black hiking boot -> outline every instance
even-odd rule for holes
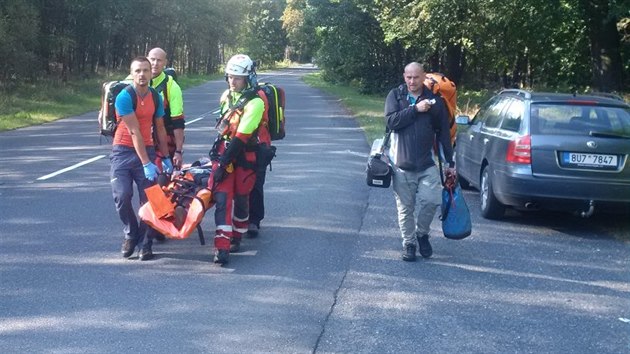
[[[416,261],[416,248],[415,244],[408,244],[404,246],[404,251],[402,255],[402,259],[405,261],[411,262]]]
[[[422,235],[424,236],[419,236],[417,237],[419,246],[419,252],[423,258],[429,258],[432,256],[433,250],[432,252],[432,247],[429,241],[429,235]]]
[[[259,232],[259,227],[257,224],[251,223],[248,225],[248,229],[247,234],[249,238],[255,238],[258,236]]]
[[[220,249],[215,251],[214,259],[214,263],[220,264],[222,265],[227,263],[229,259],[229,251],[227,250]]]
[[[134,252],[137,245],[137,241],[136,240],[128,239],[124,239],[121,249],[122,256],[125,258],[129,258]]]
[[[230,240],[230,250],[229,248],[230,253],[235,253],[240,251],[240,247],[241,239],[240,237],[232,237]]]
[[[141,261],[145,261],[150,260],[154,258],[154,254],[153,254],[151,245],[144,245],[141,250],[139,254],[139,260]]]

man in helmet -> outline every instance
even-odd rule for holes
[[[239,250],[242,235],[247,232],[249,220],[249,196],[256,179],[256,150],[258,142],[259,127],[263,121],[264,103],[256,91],[256,80],[253,61],[246,55],[239,54],[232,57],[226,65],[225,74],[228,87],[220,99],[220,118],[217,124],[218,135],[210,152],[210,157],[213,162],[213,173],[208,183],[210,188],[214,190],[216,231],[214,241],[215,251],[214,262],[220,264],[228,263],[230,251],[235,252]]]

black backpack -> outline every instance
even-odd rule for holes
[[[171,76],[176,82],[178,82],[177,78],[177,74],[174,68],[170,67],[169,68],[165,68],[163,71],[167,76]]]
[[[115,81],[105,82],[102,86],[101,110],[99,111],[98,118],[100,135],[108,137],[112,137],[114,136],[119,123],[116,116],[115,105],[116,98],[122,90],[127,90],[131,97],[134,111],[137,106],[137,97],[131,81],[124,80],[122,81]],[[152,94],[155,107],[157,108],[159,101],[159,95],[154,89],[150,88]]]
[[[285,119],[284,115],[285,105],[285,93],[284,89],[275,85],[268,83],[258,83],[258,90],[266,95],[268,106],[264,108],[267,110],[270,137],[272,141],[276,140],[280,140],[284,138],[286,134],[285,127]]]

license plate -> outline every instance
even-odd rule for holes
[[[612,168],[616,168],[618,163],[618,156],[616,155],[596,154],[584,153],[564,152],[562,155],[564,165],[580,167],[604,168],[608,169]]]

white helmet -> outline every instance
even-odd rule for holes
[[[225,71],[226,75],[245,76],[249,76],[253,72],[254,68],[254,64],[250,57],[246,55],[242,54],[237,54],[230,58],[226,65]]]

